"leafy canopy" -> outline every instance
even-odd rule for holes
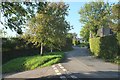
[[[29,42],[31,42],[38,47],[42,44],[47,46],[51,48],[56,48],[60,47],[65,44],[65,37],[68,31],[69,29],[70,31],[70,26],[68,22],[65,19],[65,17],[68,13],[67,8],[68,10],[68,5],[65,4],[61,2],[57,3],[47,3],[46,7],[42,10],[38,11],[38,12],[35,16],[35,17],[30,20],[27,25],[28,27],[28,28],[23,36],[23,38],[27,40]]]
[[[88,28],[86,28],[94,34],[94,36],[96,36],[97,30],[102,27],[108,27],[108,22],[110,22],[109,18],[110,14],[110,7],[109,3],[106,3],[102,1],[98,1],[100,2],[90,2],[85,4],[83,8],[79,11],[80,17],[80,22],[83,23],[83,24],[88,26]]]

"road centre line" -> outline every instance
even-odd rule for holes
[[[55,74],[60,75],[62,74],[59,72]]]
[[[76,79],[77,77],[73,75],[69,75],[72,77],[70,78]]]
[[[62,80],[66,80],[68,79],[64,76],[60,76],[60,77]]]

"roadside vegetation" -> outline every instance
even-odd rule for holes
[[[25,57],[16,58],[12,60],[11,60],[3,65],[2,67],[3,73],[14,72],[22,71],[36,69],[34,68],[39,68],[49,66],[59,62],[61,62],[62,58],[63,60],[64,54],[63,52],[55,52],[53,53],[47,53],[46,55],[42,56],[38,55]]]
[[[104,59],[106,61],[112,62],[118,64],[120,64],[120,56],[119,58],[120,54],[120,30],[119,23],[120,25],[119,21],[120,17],[119,13],[118,15],[120,6],[119,2],[114,4],[115,3],[111,4],[107,2],[106,4],[104,1],[96,2],[93,1],[93,2],[86,3],[79,12],[80,16],[80,22],[83,23],[82,30],[81,28],[80,35],[85,42],[85,43],[81,43],[80,46],[81,48],[81,46],[85,46],[87,42],[88,44],[89,42],[90,47],[89,49],[91,53],[92,54],[97,57]],[[109,34],[107,33],[107,29],[110,29],[108,30]],[[106,32],[105,30],[106,28]]]
[[[41,67],[49,66],[56,63],[60,62],[63,59],[64,55],[63,51],[73,50],[72,49],[72,39],[71,37],[67,37],[68,33],[68,32],[71,28],[70,24],[69,23],[65,18],[68,14],[68,11],[69,5],[64,3],[65,2],[44,2],[46,1],[40,2],[35,2],[22,2],[18,3],[14,2],[3,2],[0,4],[1,8],[1,11],[3,15],[3,19],[7,20],[4,23],[4,20],[0,22],[4,27],[6,29],[8,28],[16,32],[17,33],[17,37],[12,38],[8,37],[6,38],[2,38],[2,63],[3,73],[20,71],[29,70]],[[4,33],[3,30],[2,33]]]

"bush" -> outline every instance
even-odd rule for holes
[[[120,55],[120,32],[118,32],[116,38],[118,42],[118,47],[119,47],[118,51],[118,55]]]
[[[31,56],[39,54],[40,49],[35,47],[35,46],[32,45],[32,43],[28,44],[27,44],[25,40],[17,38],[3,38],[2,41],[2,64],[3,64],[9,61],[10,60],[14,59],[15,58],[23,57],[27,56]],[[66,45],[62,47],[61,48],[62,51],[68,51],[72,49],[72,40],[70,38],[66,38]],[[43,49],[44,53],[50,52],[50,48],[46,46],[45,45]],[[53,51],[58,51],[58,49],[53,49]]]
[[[89,43],[87,42],[83,42],[78,45],[81,47],[85,47],[89,48]]]
[[[118,47],[117,40],[115,35],[110,35],[112,36],[108,36],[102,37],[92,38],[89,40],[90,44],[90,49],[92,53],[96,56],[101,57],[107,59],[113,58],[113,57],[117,56],[118,51]]]
[[[31,45],[33,44],[27,44],[23,39],[15,38],[2,38],[2,64],[3,64],[12,59],[25,56],[32,56],[37,54],[40,52],[33,46]]]
[[[100,37],[96,38],[90,38],[89,41],[90,45],[90,49],[93,55],[94,54],[95,56],[99,56],[100,52]]]
[[[33,44],[27,44],[25,40],[18,38],[2,38],[2,50],[3,52],[8,51],[19,49],[27,49],[35,47],[31,45]]]
[[[73,49],[72,46],[72,39],[70,38],[66,38],[66,44],[60,49],[63,51],[68,51]]]

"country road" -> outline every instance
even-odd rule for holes
[[[66,56],[66,58],[62,63],[56,64],[52,66],[40,69],[38,69],[27,71],[22,72],[6,76],[4,77],[7,78],[32,78],[34,80],[36,78],[42,78],[40,77],[44,78],[48,77],[53,78],[59,78],[63,80],[67,80],[72,79],[82,80],[82,78],[87,78],[86,80],[89,78],[93,78],[92,80],[96,78],[102,78],[101,80],[105,79],[106,80],[120,80],[118,79],[111,79],[114,78],[119,78],[120,74],[118,74],[118,65],[107,62],[102,61],[104,60],[97,59],[89,55],[89,53],[87,49],[87,48],[72,47],[74,48],[74,50],[67,52],[65,52]],[[107,79],[108,78],[110,79]]]
[[[118,65],[113,64],[106,62],[103,61],[99,59],[95,59],[94,57],[90,56],[88,50],[85,48],[74,47],[74,50],[70,52],[65,53],[68,55],[66,55],[67,59],[66,62],[62,63],[63,66],[68,70],[70,74],[75,74],[73,75],[79,78],[112,78],[119,77],[118,74]]]

